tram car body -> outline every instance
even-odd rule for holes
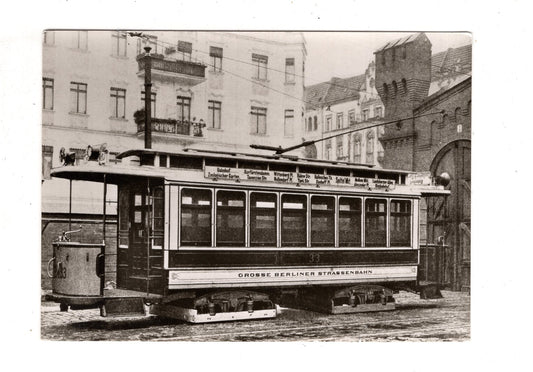
[[[150,150],[130,150],[116,156],[123,161],[116,164],[92,163],[54,168],[51,176],[77,181],[95,181],[104,183],[104,207],[108,183],[117,185],[118,197],[117,247],[113,250],[103,244],[85,244],[64,238],[54,244],[54,257],[50,260],[49,271],[53,277],[53,292],[49,298],[60,303],[63,311],[69,307],[99,305],[103,315],[126,313],[144,303],[144,311],[194,322],[218,321],[275,317],[277,304],[333,313],[392,310],[394,306],[393,293],[401,289],[424,292],[417,277],[419,262],[419,205],[422,195],[447,195],[443,187],[426,182],[413,182],[410,172],[378,169],[373,166],[287,157],[190,150],[170,153]],[[116,288],[106,288],[105,259],[116,253]]]

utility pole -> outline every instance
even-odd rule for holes
[[[151,85],[152,87],[151,78],[151,57],[150,55],[151,47],[146,46],[144,49],[146,53],[144,57],[145,83],[145,117],[144,140],[144,145],[145,149],[151,149],[152,142],[151,137]]]

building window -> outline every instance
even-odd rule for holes
[[[396,97],[398,92],[398,89],[396,81],[393,81],[392,84],[393,96]]]
[[[333,247],[335,244],[335,198],[328,196],[311,196],[311,246],[316,247]]]
[[[45,109],[49,110],[53,110],[54,106],[54,80],[49,78],[43,78],[42,86],[43,90],[43,103],[42,108]]]
[[[285,247],[289,246],[291,247],[298,246],[305,247],[307,244],[307,195],[283,194],[281,198],[281,245]]]
[[[327,160],[331,160],[332,158],[332,148],[331,150],[332,145],[331,143],[331,139],[327,139],[325,145],[325,159]]]
[[[408,90],[406,79],[404,78],[403,77],[401,81],[402,85],[402,93],[405,94],[407,93],[407,88]]]
[[[355,110],[350,110],[348,113],[348,125],[353,125],[355,122]]]
[[[191,61],[192,57],[192,43],[184,41],[178,41],[178,54],[181,59],[185,61]]]
[[[339,197],[339,221],[338,225],[339,235],[339,247],[361,247],[361,218],[362,214],[361,203],[361,199],[348,197]]]
[[[398,200],[391,200],[390,223],[390,243],[391,247],[407,247],[411,245],[411,202],[406,200],[402,201]]]
[[[111,87],[110,100],[111,116],[115,118],[125,118],[125,110],[126,90],[124,89]]]
[[[384,83],[383,86],[383,98],[385,101],[388,100],[389,96],[389,92],[388,87],[386,83]]]
[[[383,116],[383,108],[381,107],[376,107],[374,110],[375,115],[374,116],[379,118]]]
[[[270,193],[266,193],[252,192],[250,198],[250,246],[270,246],[275,247],[277,243],[277,231],[276,227],[277,223],[277,198],[276,194]]]
[[[341,159],[344,155],[343,142],[343,136],[338,136],[340,137],[336,137],[336,155],[337,159]]]
[[[211,206],[212,194],[211,190],[201,189],[183,189],[181,197],[181,229],[180,234],[182,246],[211,246]]]
[[[294,134],[294,110],[285,110],[284,123],[284,136],[287,137],[292,137]]]
[[[406,47],[404,46],[402,46],[401,50],[402,54],[402,58],[405,59],[406,57],[406,53],[407,55],[406,51]]]
[[[87,84],[75,82],[70,82],[70,112],[74,113],[87,114]]]
[[[189,122],[190,120],[190,116],[191,98],[187,97],[178,96],[177,99],[177,120],[183,122]]]
[[[53,151],[53,147],[44,145],[42,147],[42,179],[51,179],[50,173],[52,168]]]
[[[112,54],[115,56],[123,56],[123,57],[127,56],[127,38],[126,34],[120,31],[116,31],[112,32]]]
[[[336,129],[340,129],[343,128],[343,113],[338,113],[336,117]]]
[[[268,57],[266,56],[256,54],[252,54],[252,61],[254,68],[253,78],[255,78],[261,80],[266,80],[267,78],[267,73]]]
[[[221,127],[221,102],[215,101],[210,101],[212,100],[208,101],[208,126],[209,128],[220,129]]]
[[[266,134],[266,121],[267,109],[259,107],[253,107],[252,105],[250,115],[251,113],[250,119],[251,117],[250,126],[250,132],[253,134]]]
[[[365,202],[365,247],[377,247],[379,246],[386,247],[386,217],[387,215],[386,200],[378,199],[367,199]]]
[[[87,50],[88,48],[88,31],[73,31],[72,36],[72,48],[83,50]]]
[[[458,107],[455,109],[454,116],[456,122],[460,122],[461,120],[460,115],[461,117],[461,109],[462,108]]]
[[[312,119],[310,116],[306,121],[306,131],[309,132],[312,130]]]
[[[314,116],[313,121],[313,129],[314,131],[318,130],[318,127],[317,116]]]
[[[374,163],[373,159],[374,155],[374,135],[372,131],[368,131],[370,132],[367,135],[366,154],[366,163],[370,164]]]
[[[211,46],[210,49],[210,56],[212,71],[215,72],[220,72],[222,71],[222,67],[223,49],[218,47],[215,47]]]
[[[386,52],[385,50],[382,54],[381,58],[381,62],[384,67],[386,64]]]
[[[217,191],[216,216],[216,246],[245,246],[245,227],[246,195],[244,192],[230,191]]]
[[[332,128],[332,116],[330,115],[326,117],[326,126],[325,130],[326,132],[331,130]]]
[[[156,93],[152,92],[151,93],[151,117],[157,117],[156,112]],[[145,106],[145,93],[143,90],[141,93],[141,100],[143,103],[143,109]]]
[[[375,87],[375,80],[374,78],[370,78],[369,82],[369,86],[371,89]]]
[[[44,31],[43,36],[43,43],[46,45],[54,45],[55,43],[55,32],[53,31]]]
[[[369,117],[369,109],[365,109],[363,110],[362,111],[362,118],[363,122],[367,121]]]
[[[355,135],[354,138],[354,162],[359,163],[361,162],[361,140],[359,135]]]
[[[285,69],[285,83],[294,83],[295,81],[295,59],[293,58],[286,58]]]

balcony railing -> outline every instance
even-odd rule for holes
[[[187,120],[152,118],[151,121],[151,129],[153,133],[172,134],[189,136],[190,135],[202,138],[203,134],[202,128],[206,126],[203,122],[199,123]],[[137,125],[137,133],[141,133],[144,132],[145,126],[144,110],[138,110],[134,115],[135,121]]]
[[[206,66],[204,64],[197,62],[183,60],[165,59],[163,55],[154,54],[151,57],[152,72],[157,74],[158,70],[165,73],[172,73],[184,75],[202,79],[205,78],[205,70]],[[144,72],[145,64],[145,55],[142,54],[137,57],[139,72]]]

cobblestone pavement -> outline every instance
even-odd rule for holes
[[[100,318],[98,309],[59,311],[59,304],[43,302],[41,309],[41,338],[49,340],[134,340],[167,341],[362,341],[464,341],[470,339],[470,296],[466,293],[443,291],[444,298],[436,300],[420,300],[417,295],[402,292],[396,296],[397,309],[390,312],[331,315],[322,314],[308,311],[282,308],[276,319],[264,320],[190,325],[179,321],[153,317],[121,318]]]

